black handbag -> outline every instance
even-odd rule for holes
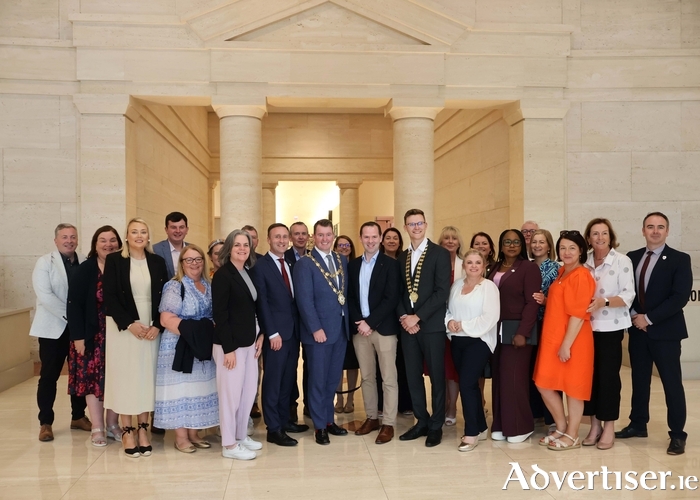
[[[513,344],[513,338],[516,334],[521,322],[520,320],[503,320],[501,323],[501,343],[511,345]],[[538,345],[539,333],[538,322],[535,323],[530,333],[530,337],[526,339],[526,345]]]

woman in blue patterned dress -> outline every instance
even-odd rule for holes
[[[192,453],[198,448],[210,448],[210,443],[200,438],[197,433],[198,430],[216,426],[219,422],[219,410],[216,380],[216,368],[213,360],[200,360],[195,358],[190,374],[172,370],[177,344],[181,334],[178,328],[182,320],[199,320],[204,318],[212,320],[212,305],[211,288],[207,279],[205,254],[198,246],[189,244],[181,254],[176,277],[165,284],[160,305],[161,323],[165,329],[161,341],[157,365],[156,388],[156,401],[154,419],[154,425],[163,429],[175,429],[175,448],[184,453]]]

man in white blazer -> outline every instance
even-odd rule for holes
[[[30,336],[38,337],[41,370],[37,393],[38,415],[40,427],[39,441],[53,441],[52,425],[54,420],[53,406],[57,390],[57,382],[69,352],[70,341],[66,317],[67,296],[70,278],[84,257],[76,253],[77,243],[77,230],[72,224],[61,223],[55,228],[55,240],[56,250],[39,258],[33,270],[32,281],[36,297],[36,307],[34,319],[30,331]],[[72,412],[71,429],[91,430],[91,423],[85,415],[86,402],[84,397],[71,396],[71,406]]]

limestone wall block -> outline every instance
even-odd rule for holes
[[[140,24],[136,25],[93,23],[83,21],[76,22],[73,31],[73,41],[76,46],[136,48],[140,47],[159,48],[195,48],[203,46],[203,41],[185,25],[151,24]]]
[[[41,254],[36,254],[37,248],[27,249],[29,253],[13,254],[3,258],[4,277],[2,290],[4,307],[13,309],[17,308],[34,307],[36,302],[36,296],[33,289],[31,278],[34,267]],[[56,249],[53,243],[53,227],[49,231],[41,235],[53,248],[46,245],[41,246],[46,248],[44,254]]]
[[[4,238],[2,249],[4,255],[40,255],[55,250],[54,239],[54,229],[61,221],[60,203],[43,203],[25,202],[9,203],[5,202],[2,206],[1,211],[3,227],[11,237]],[[27,275],[31,277],[31,272]]]
[[[683,150],[689,151],[696,151],[700,150],[700,102],[696,101],[692,101],[688,102],[683,102],[681,106],[682,145]]]
[[[130,15],[139,14],[174,14],[177,0],[150,0],[146,1],[142,0],[81,0],[81,13],[88,14],[126,14]]]
[[[88,149],[97,149],[114,148],[123,150],[124,146],[124,142],[125,132],[123,119],[116,119],[112,116],[108,115],[86,115],[81,116],[81,147],[83,150]]]
[[[264,83],[269,81],[278,82],[291,82],[291,53],[279,51],[235,51],[216,49],[212,49],[210,54],[211,58],[211,82],[255,82]]]
[[[695,0],[681,0],[681,43],[683,48],[696,48],[700,47],[700,4]]]
[[[568,56],[570,49],[569,33],[554,34],[544,33],[505,33],[481,31],[468,31],[463,35],[451,47],[451,53],[462,53],[492,55],[515,55],[529,57],[535,56],[554,57]]]
[[[3,155],[4,199],[5,203],[12,202],[36,203],[49,202],[76,202],[76,160],[74,151],[57,149],[5,149]]]
[[[60,98],[56,96],[44,96],[12,95],[2,94],[0,98],[0,147],[7,148],[43,148],[56,149],[60,147]]]
[[[0,78],[24,80],[75,81],[76,75],[75,49],[66,47],[46,47],[28,46],[0,45]]]
[[[17,37],[59,39],[59,6],[60,0],[35,0],[24,2],[9,1],[5,0],[0,8],[0,37]]]
[[[566,148],[568,152],[576,152],[581,151],[581,130],[582,110],[582,106],[580,102],[571,102],[569,110],[565,118],[566,144]]]
[[[700,170],[700,152],[632,152],[632,197],[634,201],[692,201],[698,198],[698,185],[697,181]]]
[[[476,21],[478,22],[535,23],[560,24],[562,21],[562,4],[561,0],[532,0],[525,2],[518,0],[477,0],[476,5]]]
[[[338,174],[366,175],[371,174],[378,174],[387,176],[391,178],[393,167],[392,158],[315,158],[311,157],[289,158],[277,158],[263,157],[263,163],[262,170],[263,174],[274,175],[289,173],[308,174],[325,174],[330,179],[335,179]]]
[[[562,58],[533,57],[527,58],[505,56],[500,57],[476,56],[453,54],[446,54],[445,59],[445,85],[492,86],[498,87],[509,86],[539,86],[562,87],[566,86],[567,76],[567,66],[566,59]]]
[[[568,198],[569,203],[604,202],[632,202],[631,152],[579,153],[574,153],[567,154],[568,162],[568,176],[567,180]]]
[[[568,87],[573,88],[645,88],[694,87],[700,86],[700,57],[693,53],[685,57],[681,56],[637,57],[577,57],[574,52],[573,57],[569,60]]]
[[[668,227],[671,233],[681,233],[682,237],[682,243],[680,249],[685,251],[690,250],[695,250],[700,249],[700,202],[696,201],[681,202],[682,218],[681,225],[676,224],[672,224]],[[695,270],[700,269],[700,262],[694,260]]]

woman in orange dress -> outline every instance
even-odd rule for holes
[[[564,265],[559,271],[558,277],[550,287],[534,375],[534,381],[555,421],[556,430],[540,440],[540,444],[554,451],[570,450],[581,446],[578,433],[584,407],[584,402],[590,398],[592,385],[594,352],[593,336],[588,308],[595,290],[595,282],[584,265],[587,257],[587,244],[578,231],[562,231],[556,245],[558,258]],[[557,391],[566,393],[569,417],[567,422],[562,397]]]

